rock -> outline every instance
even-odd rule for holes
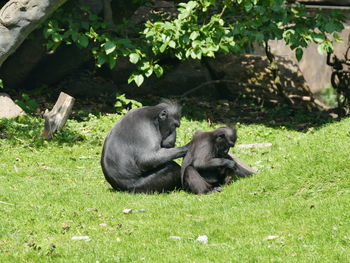
[[[273,240],[278,238],[279,236],[274,235],[270,235],[266,237],[265,236],[264,240]]]
[[[21,1],[13,0],[8,2],[1,8],[0,17],[0,66],[22,43],[31,32],[36,28],[60,6],[68,0],[41,0]]]
[[[200,235],[202,236],[198,236],[196,240],[198,242],[206,244],[208,243],[208,237],[205,235]]]
[[[74,236],[70,239],[77,241],[81,241],[81,240],[85,241],[89,242],[87,241],[91,241],[90,237],[88,236]]]
[[[17,49],[15,53],[6,60],[1,67],[0,70],[1,79],[3,80],[6,87],[9,90],[18,89],[21,85],[25,89],[32,86],[32,84],[25,80],[30,77],[31,71],[35,69],[35,67],[39,65],[41,60],[47,55],[47,51],[45,45],[47,41],[43,35],[41,28],[40,30],[36,30],[32,33],[30,38],[27,38],[21,46]]]
[[[124,209],[123,212],[125,214],[130,214],[134,211],[131,209]]]
[[[13,118],[19,116],[25,115],[25,113],[22,108],[21,108],[16,104],[14,102],[7,93],[0,93],[0,118]]]
[[[170,239],[176,240],[180,240],[182,238],[178,236],[169,236]]]

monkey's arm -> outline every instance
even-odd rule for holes
[[[235,175],[239,177],[244,177],[249,176],[256,173],[253,169],[242,161],[235,157],[236,156],[231,155],[232,160],[235,161],[236,165]]]
[[[178,158],[183,157],[185,156],[188,150],[188,145],[187,145],[177,148],[159,148],[158,150],[154,151],[146,152],[142,155],[138,161],[138,165],[142,170],[147,171],[154,168]]]
[[[193,166],[197,169],[213,169],[223,167],[231,169],[235,169],[236,165],[235,161],[232,159],[218,158],[214,158],[207,160],[202,159],[198,158],[200,159],[194,161],[193,164]]]

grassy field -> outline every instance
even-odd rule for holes
[[[237,125],[239,136],[238,144],[270,142],[272,147],[246,149],[237,147],[233,153],[259,171],[254,177],[239,180],[224,188],[222,193],[198,196],[181,191],[168,194],[146,195],[142,194],[134,195],[112,191],[104,179],[99,164],[102,141],[117,119],[117,115],[98,117],[91,116],[86,122],[69,121],[63,132],[59,133],[54,140],[45,141],[37,137],[44,125],[39,118],[29,117],[9,121],[0,119],[0,262],[162,262],[350,262],[350,118],[300,132],[282,127],[273,128],[262,125]],[[210,130],[218,126],[201,121],[191,121],[184,118],[178,133],[178,144],[182,145],[190,140],[195,129]],[[199,235],[206,235],[209,239],[207,244],[196,241]],[[89,241],[71,239],[75,236],[89,236]],[[132,208],[134,213],[124,214],[123,209]]]

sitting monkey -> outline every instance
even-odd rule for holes
[[[237,159],[229,155],[229,149],[234,146],[237,139],[236,129],[229,127],[222,127],[210,132],[196,132],[191,142],[187,153],[183,160],[181,171],[181,177],[183,188],[197,194],[206,194],[223,191],[219,185],[227,184],[235,177],[243,177],[248,176],[254,173],[252,169]]]

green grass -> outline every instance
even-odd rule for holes
[[[272,142],[272,147],[253,149],[236,148],[233,152],[260,172],[249,178],[239,180],[224,188],[222,193],[204,196],[197,196],[181,191],[168,194],[148,195],[140,194],[134,195],[113,191],[103,178],[99,163],[102,141],[117,119],[116,115],[92,117],[86,122],[69,121],[64,129],[54,140],[45,141],[37,137],[44,123],[38,118],[28,117],[9,121],[0,119],[0,240],[0,262],[183,262],[350,262],[350,118],[300,133],[283,127],[272,128],[261,125],[238,125],[239,138],[238,144],[247,143]],[[210,130],[218,126],[202,122],[183,119],[178,134],[178,145],[189,141],[196,129]],[[88,235],[92,241],[73,241],[72,236]],[[128,214],[122,213],[124,208],[143,209],[147,211]],[[198,235],[208,235],[208,244],[196,242]],[[180,236],[181,240],[174,240],[169,236]]]

